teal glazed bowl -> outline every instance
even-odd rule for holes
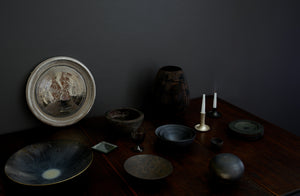
[[[196,136],[196,132],[191,128],[183,125],[175,124],[168,124],[158,127],[155,131],[155,133],[162,143],[170,146],[179,147],[184,147],[190,145],[194,140]]]
[[[77,142],[73,141],[57,140],[29,145],[14,153],[7,161],[5,167],[5,173],[9,179],[19,184],[33,186],[41,186],[57,184],[71,179],[83,173],[90,165],[93,159],[93,154],[91,149]]]

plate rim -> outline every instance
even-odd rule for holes
[[[26,89],[26,101],[29,108],[36,118],[45,123],[52,126],[59,127],[67,126],[75,123],[79,121],[87,115],[91,109],[94,103],[96,96],[96,86],[95,81],[93,76],[87,67],[82,63],[76,59],[71,57],[63,56],[55,56],[57,57],[52,57],[45,60],[38,64],[31,73],[27,80]],[[83,104],[74,114],[64,117],[57,117],[47,114],[41,110],[37,102],[35,95],[35,91],[37,82],[42,74],[49,69],[55,66],[60,66],[54,63],[60,62],[58,61],[62,61],[69,64],[62,66],[68,66],[76,70],[83,78],[86,84],[87,88],[87,93],[86,98]]]

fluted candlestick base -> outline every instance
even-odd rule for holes
[[[196,126],[195,124],[195,129],[198,131],[205,132],[210,130],[210,127],[208,125],[204,124],[197,124]]]
[[[209,126],[205,124],[205,113],[201,113],[200,118],[200,124],[195,125],[195,129],[198,131],[205,132],[210,130],[210,127]]]

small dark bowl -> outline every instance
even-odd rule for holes
[[[133,131],[139,128],[141,125],[144,119],[144,114],[140,111],[134,108],[128,107],[123,107],[125,108],[120,108],[105,112],[105,117],[110,126],[115,130],[120,132],[123,135],[128,135]]]
[[[20,184],[34,186],[41,186],[57,184],[71,179],[83,173],[90,165],[93,159],[93,154],[91,149],[77,142],[73,141],[59,140],[55,141],[33,144],[25,147],[13,154],[6,163],[5,168],[5,172],[9,179]]]
[[[155,133],[160,140],[164,143],[168,144],[172,146],[176,146],[181,147],[187,146],[193,142],[196,136],[196,132],[192,128],[184,126],[185,125],[172,124],[168,124],[158,127],[155,131]]]
[[[221,138],[213,137],[214,138],[210,138],[212,139],[210,140],[212,148],[217,149],[218,150],[222,148],[224,142]]]

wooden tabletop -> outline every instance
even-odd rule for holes
[[[191,100],[190,106],[181,118],[168,118],[162,119],[145,113],[145,119],[142,125],[146,132],[146,137],[143,143],[144,151],[140,153],[135,153],[131,149],[134,145],[128,137],[121,137],[107,125],[103,117],[85,119],[75,125],[59,128],[44,126],[33,129],[0,136],[0,167],[4,168],[6,161],[13,153],[27,145],[38,142],[61,139],[76,140],[90,147],[102,141],[106,141],[118,145],[115,150],[107,154],[94,151],[94,158],[90,167],[82,174],[73,179],[59,184],[41,187],[31,187],[18,184],[8,179],[2,169],[0,175],[0,195],[18,195],[22,194],[39,195],[168,195],[282,195],[300,188],[300,138],[221,99],[218,99],[218,111],[222,114],[222,118],[214,119],[206,117],[206,123],[211,127],[210,131],[202,133],[198,132],[195,140],[189,147],[181,149],[167,148],[159,144],[154,132],[158,126],[170,123],[182,124],[191,127],[199,123],[201,103],[201,98]],[[155,181],[148,181],[138,180],[126,173],[123,164],[128,158],[138,154],[152,154],[160,156],[170,161],[174,167],[171,175],[164,179]],[[244,176],[236,183],[225,185],[218,184],[210,179],[208,167],[211,159],[219,153],[233,153],[243,161],[245,168]],[[246,119],[258,122],[264,126],[264,136],[256,141],[248,141],[235,137],[228,133],[228,123],[239,119]],[[219,137],[225,142],[221,150],[216,150],[211,147],[210,141],[211,137]],[[206,103],[207,111],[211,110],[212,102],[212,96],[207,96]]]

